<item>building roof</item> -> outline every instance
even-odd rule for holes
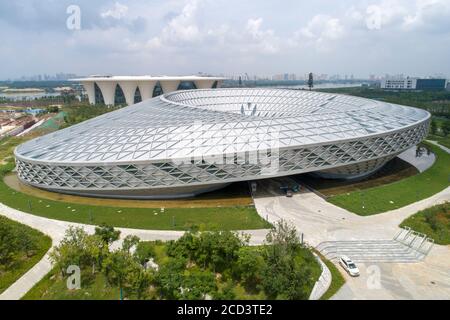
[[[108,81],[161,81],[165,80],[174,81],[188,81],[209,80],[224,80],[227,78],[219,77],[195,76],[196,75],[188,76],[152,76],[148,75],[138,76],[115,76],[95,75],[91,75],[91,76],[83,78],[70,79],[70,81],[83,82]]]
[[[169,159],[176,160],[189,158],[195,156],[209,156],[231,154],[237,151],[241,152],[273,149],[275,145],[281,149],[289,149],[310,145],[325,144],[379,135],[404,129],[429,119],[430,114],[424,110],[356,97],[302,90],[272,89],[212,89],[179,91],[161,96],[105,114],[71,127],[43,136],[20,145],[15,152],[17,157],[33,162],[67,164],[95,164],[109,162],[115,163],[156,162]]]

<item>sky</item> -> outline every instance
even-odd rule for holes
[[[202,72],[212,74],[244,74],[269,75],[281,73],[304,74],[308,72],[331,74],[353,74],[357,77],[367,77],[371,74],[403,74],[413,76],[425,76],[440,74],[450,77],[450,0],[317,0],[311,1],[291,0],[80,0],[1,0],[0,5],[0,80],[37,74],[74,73],[79,75],[102,74],[127,75],[182,75]]]

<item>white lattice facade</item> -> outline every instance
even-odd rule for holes
[[[28,142],[18,147],[15,152],[19,178],[24,182],[34,186],[55,191],[94,196],[138,198],[165,198],[189,196],[218,188],[233,182],[312,172],[331,178],[358,177],[375,171],[398,154],[422,141],[427,136],[430,115],[423,110],[341,95],[292,90],[268,89],[214,89],[176,92],[121,109],[74,126]]]

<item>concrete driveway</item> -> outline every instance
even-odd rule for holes
[[[287,178],[258,181],[258,190],[254,199],[258,214],[272,222],[282,219],[288,220],[294,224],[298,231],[304,233],[304,240],[312,246],[316,246],[323,241],[374,240],[385,240],[392,239],[401,230],[398,226],[404,219],[422,209],[450,200],[450,187],[429,198],[399,209],[376,215],[364,217],[352,213],[344,209],[334,206],[312,192],[305,190],[296,194],[292,198],[288,198],[280,193],[279,186],[294,183]],[[343,287],[333,298],[338,299],[450,299],[450,247],[435,245],[425,260],[417,263],[380,263],[371,265],[359,264],[361,271],[361,276],[357,278],[352,278],[345,274],[347,282]]]
[[[422,299],[428,300],[443,299],[450,299],[450,251],[448,247],[442,246],[435,246],[425,260],[417,263],[390,263],[368,264],[357,264],[360,270],[361,276],[357,278],[352,278],[345,272],[346,284],[331,298],[335,300],[346,300],[361,299],[365,300]]]

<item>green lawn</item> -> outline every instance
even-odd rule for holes
[[[98,225],[104,223],[116,227],[122,227],[140,229],[169,230],[187,230],[195,226],[205,230],[219,229],[224,230],[243,230],[269,228],[270,224],[260,217],[253,206],[248,206],[213,208],[167,208],[163,211],[159,208],[152,209],[146,208],[121,208],[83,205],[42,199],[21,193],[9,188],[1,178],[0,185],[0,198],[2,203],[13,208],[36,215],[52,219],[88,224]]]
[[[330,271],[332,277],[332,281],[329,288],[328,289],[323,295],[320,299],[321,300],[329,300],[345,283],[345,279],[342,275],[341,273],[335,265],[329,260],[324,257],[320,252],[315,249],[313,249],[314,251],[320,258],[328,268]]]
[[[440,144],[448,148],[450,148],[450,135],[446,137],[444,137],[440,135],[431,135],[431,134],[426,138],[429,140],[436,141]]]
[[[85,276],[89,273],[83,273],[81,280],[81,290],[68,290],[67,288],[66,279],[62,278],[60,274],[56,269],[52,269],[52,271],[48,274],[31,289],[21,300],[119,300],[120,296],[119,288],[109,285],[103,274],[97,274],[86,279]]]
[[[357,191],[345,194],[330,197],[328,201],[338,206],[363,216],[376,214],[399,208],[429,197],[441,191],[449,186],[450,172],[450,155],[438,147],[428,143],[425,143],[437,157],[436,161],[429,169],[424,172],[397,182],[361,191]]]
[[[332,281],[329,288],[328,289],[320,299],[321,300],[329,300],[332,296],[338,292],[341,287],[345,284],[345,280],[341,273],[333,263],[321,255],[320,256],[321,258],[330,271],[332,276]]]
[[[400,226],[403,227],[407,226],[414,230],[425,234],[435,240],[435,243],[443,245],[450,245],[450,203],[446,202],[445,204],[435,206],[421,211],[403,221]]]
[[[20,250],[14,253],[11,261],[6,264],[0,263],[0,294],[4,291],[12,284],[36,264],[45,254],[50,249],[52,241],[49,237],[36,230],[29,227],[8,219],[0,215],[0,241],[5,241],[0,246],[10,245],[14,241],[10,236],[5,240],[4,228],[9,228],[15,236],[22,239],[26,237],[28,242],[32,243],[33,248],[26,252]],[[3,256],[4,252],[3,248],[0,256]]]

